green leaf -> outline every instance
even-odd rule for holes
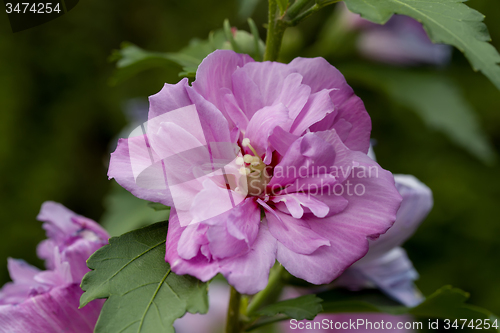
[[[110,244],[103,247],[97,251],[88,259],[87,264],[92,271],[84,276],[81,287],[85,291],[80,300],[81,306],[85,306],[90,301],[100,298],[108,298],[103,307],[95,329],[96,333],[106,332],[141,333],[174,332],[172,325],[175,319],[182,317],[186,312],[197,313],[206,313],[208,309],[207,284],[187,275],[179,276],[171,272],[169,264],[165,262],[165,244],[168,222],[162,222],[144,228],[127,233],[119,237],[110,239]]]
[[[500,90],[500,55],[494,47],[488,43],[490,37],[486,25],[482,22],[485,16],[462,3],[466,0],[429,0],[425,1],[405,0],[378,0],[374,1],[358,0],[344,0],[349,10],[360,14],[364,18],[376,23],[383,24],[394,14],[406,15],[416,19],[423,24],[429,36],[434,43],[443,43],[453,45],[465,54],[474,69],[483,72]]]
[[[473,108],[464,98],[460,90],[453,81],[438,73],[432,72],[403,70],[379,66],[363,66],[357,65],[342,68],[342,71],[349,81],[357,81],[374,89],[383,91],[394,101],[415,111],[424,121],[428,126],[445,134],[456,144],[462,147],[485,163],[491,163],[496,157],[495,151],[482,129]]]
[[[378,291],[372,291],[368,290],[360,292],[353,292],[342,290],[332,290],[316,295],[325,301],[322,303],[324,313],[363,312],[378,312],[396,315],[406,314],[410,314],[416,317],[427,318],[452,319],[489,319],[493,321],[498,318],[489,311],[475,306],[466,304],[469,294],[459,289],[449,286],[445,286],[435,292],[419,305],[415,307],[411,308],[400,305],[389,299]]]
[[[153,68],[162,67],[169,67],[176,66],[187,67],[198,66],[199,60],[189,54],[178,52],[180,53],[171,53],[153,52],[147,51],[131,43],[123,42],[120,50],[115,50],[110,57],[110,61],[116,61],[117,68],[111,80],[112,85],[118,83],[135,75],[140,72]]]
[[[322,307],[321,305],[322,299],[313,294],[307,295],[296,298],[278,302],[267,306],[263,308],[256,312],[259,315],[270,316],[274,316],[278,314],[283,314],[289,317],[294,319],[301,320],[305,319],[312,320],[318,313],[322,311]]]
[[[111,236],[118,236],[124,233],[153,223],[167,220],[169,216],[169,210],[164,210],[152,209],[150,205],[147,201],[138,198],[120,186],[114,181],[113,185],[109,194],[105,197],[104,202],[105,211],[100,221],[101,225],[106,229]]]
[[[264,52],[265,46],[264,42],[257,37],[243,30],[236,30],[234,37],[227,19],[224,23],[224,29],[219,29],[210,33],[207,40],[194,39],[190,41],[189,45],[178,52],[167,52],[167,53],[147,51],[137,46],[130,43],[122,43],[121,50],[115,50],[110,57],[110,61],[116,61],[117,68],[111,80],[112,85],[131,77],[142,71],[158,67],[180,66],[182,69],[178,76],[195,77],[196,71],[199,65],[206,56],[218,49],[231,49],[237,52],[249,54],[256,60],[261,59]]]
[[[279,6],[280,16],[283,16],[286,11],[288,8],[289,4],[289,0],[277,0],[278,8]]]

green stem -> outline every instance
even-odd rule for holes
[[[268,284],[265,289],[256,294],[252,299],[247,309],[247,316],[250,317],[273,295],[275,295],[280,292],[283,285],[282,276],[284,269],[280,263],[276,269],[272,270],[269,279]]]
[[[310,8],[297,16],[290,21],[290,25],[294,26],[298,24],[301,21],[308,17],[322,8],[322,7],[317,4],[316,4]]]
[[[239,316],[240,310],[241,294],[235,289],[231,285],[230,294],[230,298],[229,302],[227,318],[226,327],[226,333],[241,333],[241,324]]]
[[[281,46],[283,35],[287,26],[285,22],[277,18],[277,4],[276,0],[269,0],[268,26],[266,42],[266,48],[264,56],[264,61],[277,61],[278,57]]]
[[[311,0],[296,0],[289,8],[287,11],[287,15],[292,19],[294,19],[303,9],[310,1]]]
[[[330,1],[326,1],[322,3],[319,4],[317,3],[305,11],[295,16],[291,16],[290,15],[291,19],[288,23],[290,26],[294,26],[306,18],[310,16],[321,9],[329,5],[339,2],[341,0],[332,0]]]

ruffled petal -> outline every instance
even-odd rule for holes
[[[222,88],[232,89],[232,75],[238,68],[243,66],[248,63],[252,63],[253,59],[249,56],[245,54],[240,54],[227,50],[216,50],[216,51],[208,55],[202,62],[197,69],[196,78],[192,85],[195,90],[220,110],[224,110],[223,99],[223,94],[220,92]]]
[[[250,142],[260,156],[261,156],[268,151],[269,143],[268,139],[274,129],[279,126],[284,127],[288,124],[290,120],[288,110],[282,103],[272,106],[265,107],[257,112],[252,118],[249,123],[245,135],[246,138],[250,139]],[[250,149],[246,152],[249,153]]]
[[[0,306],[0,333],[37,333],[60,332],[83,333],[90,333],[94,332],[94,327],[97,321],[104,300],[95,300],[91,302],[83,308],[79,309],[79,300],[83,292],[78,285],[74,284],[65,287],[53,288],[50,292],[32,297],[20,304],[16,305],[8,305]]]
[[[176,84],[165,84],[161,91],[149,97],[149,110],[148,119],[151,120],[168,112],[182,108],[192,104],[191,100],[190,100],[185,88],[188,86],[188,79],[184,78]]]
[[[325,118],[330,113],[334,112],[334,105],[330,97],[330,90],[325,89],[311,95],[309,97],[304,107],[296,117],[290,117],[294,119],[293,125],[290,130],[290,132],[296,135],[302,135],[309,127]]]
[[[309,255],[322,246],[330,246],[330,241],[311,229],[307,222],[302,219],[296,219],[291,216],[278,211],[273,213],[266,211],[266,216],[271,234],[277,239],[279,243],[284,245],[290,250],[296,253]]]
[[[173,208],[170,213],[168,233],[166,243],[166,252],[165,259],[170,265],[173,272],[179,275],[188,274],[194,276],[203,281],[207,281],[214,277],[219,271],[219,265],[217,261],[211,260],[199,252],[195,257],[188,260],[181,258],[178,252],[178,244],[182,234],[187,227],[180,227],[179,219],[175,210]]]
[[[295,71],[287,65],[276,62],[252,62],[246,64],[241,70],[245,72],[250,79],[254,82],[259,89],[262,100],[264,106],[271,106],[279,102],[279,99],[283,90],[285,79],[291,74],[298,71]]]
[[[263,223],[260,227],[258,236],[249,252],[245,255],[229,258],[221,262],[221,272],[232,286],[239,292],[245,294],[254,294],[265,288],[268,282],[269,272],[271,268],[274,264],[276,259],[276,252],[277,244],[276,240],[270,233],[266,226]]]
[[[332,113],[325,117],[320,121],[310,127],[311,131],[322,131],[337,128],[336,125],[342,119],[353,126],[344,142],[349,149],[361,151],[365,153],[368,151],[371,128],[371,120],[361,100],[354,93],[352,89],[346,82],[344,77],[335,67],[331,65],[323,58],[295,58],[288,66],[299,73],[303,76],[303,83],[311,87],[311,93],[315,93],[324,89],[332,89],[330,96],[335,108],[336,112]],[[340,124],[345,128],[345,125]]]
[[[167,185],[167,180],[164,171],[164,166],[158,156],[154,156],[154,151],[150,150],[146,135],[142,135],[125,139],[119,139],[117,148],[111,155],[110,163],[108,173],[109,179],[113,178],[123,187],[137,197],[148,201],[159,202],[168,206],[173,206],[173,200]]]
[[[323,202],[317,199],[313,196],[302,193],[292,193],[279,196],[276,196],[271,199],[274,203],[283,202],[286,206],[288,211],[293,218],[299,219],[303,216],[305,207],[306,212],[312,212],[316,216],[322,218],[326,216],[329,212],[329,206]]]

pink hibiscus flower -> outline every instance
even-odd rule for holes
[[[39,244],[38,251],[39,257],[46,260],[47,271],[42,271],[21,260],[9,259],[8,264],[9,272],[13,281],[4,285],[0,292],[0,333],[40,333],[57,332],[92,333],[104,300],[97,300],[90,303],[85,308],[79,309],[79,301],[83,292],[79,287],[81,279],[89,270],[86,265],[86,261],[91,254],[108,242],[109,234],[95,222],[82,216],[77,215],[60,204],[52,202],[45,202],[37,218],[44,222],[43,227],[47,232],[48,239]]]
[[[175,273],[192,275],[206,282],[220,272],[240,293],[253,294],[266,287],[269,271],[277,260],[293,275],[315,284],[329,283],[368,251],[368,239],[374,239],[391,227],[401,200],[392,175],[367,156],[371,126],[370,119],[361,100],[355,95],[340,72],[321,58],[308,59],[298,58],[287,65],[273,62],[255,62],[248,56],[225,50],[212,53],[201,64],[191,87],[185,79],[174,85],[166,84],[159,93],[150,97],[149,121],[126,139],[121,139],[111,158],[108,175],[138,197],[172,206],[167,239],[166,259]]]

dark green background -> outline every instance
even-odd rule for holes
[[[146,49],[161,51],[178,51],[193,37],[206,38],[210,30],[220,28],[225,17],[240,28],[248,28],[243,20],[237,17],[237,2],[224,0],[195,1],[191,0],[109,1],[86,0],[80,2],[71,12],[49,23],[15,34],[11,32],[6,15],[0,21],[0,224],[0,285],[8,280],[6,257],[22,258],[41,267],[42,262],[35,257],[36,244],[45,237],[40,224],[35,218],[44,200],[58,201],[80,214],[99,220],[104,209],[103,200],[111,185],[106,176],[110,141],[126,123],[122,110],[124,100],[133,97],[145,97],[160,90],[164,82],[176,83],[179,67],[149,70],[116,86],[107,84],[115,66],[107,61],[112,49],[117,49],[122,41],[130,41]],[[388,98],[353,83],[356,92],[362,97],[373,120],[373,137],[378,140],[377,153],[379,164],[395,173],[414,174],[434,191],[435,206],[429,217],[405,247],[421,275],[418,285],[426,295],[447,283],[471,292],[471,302],[500,314],[500,224],[498,214],[500,203],[500,163],[488,166],[450,142],[447,137],[428,128],[414,112],[395,105]],[[498,153],[500,149],[500,93],[484,76],[473,71],[460,53],[454,52],[452,64],[440,73],[457,81],[466,97],[476,109],[483,127]],[[332,12],[327,9],[301,25],[289,35],[283,60],[299,55],[312,55],[310,47],[314,42],[322,23]],[[496,47],[500,48],[500,2],[496,0],[474,0],[467,3],[487,15],[486,21]],[[265,4],[262,0],[253,17],[260,28],[265,20]],[[328,59],[334,66],[357,60],[342,54]]]

